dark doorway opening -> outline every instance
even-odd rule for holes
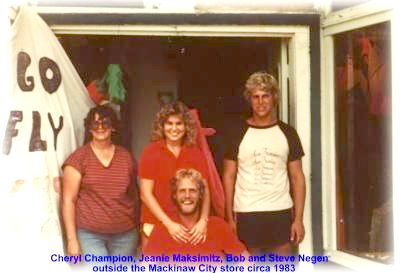
[[[149,140],[152,119],[159,108],[158,95],[166,91],[182,101],[191,107],[198,109],[203,126],[215,128],[218,133],[208,139],[216,160],[217,168],[221,168],[224,147],[223,138],[223,132],[230,126],[235,126],[235,122],[248,113],[247,104],[242,97],[244,83],[250,74],[259,70],[265,70],[278,77],[279,71],[281,38],[264,37],[175,37],[127,36],[59,35],[59,39],[85,84],[103,75],[108,64],[117,63],[123,67],[126,88],[128,92],[128,99],[121,107],[121,112],[123,128],[123,142],[134,151],[137,158],[144,146]]]
[[[245,82],[251,73],[264,69],[278,77],[278,65],[280,61],[280,39],[264,38],[219,38],[182,38],[178,40],[179,52],[178,78],[179,82],[178,87],[179,97],[187,104],[194,108],[198,109],[203,125],[217,129],[217,134],[208,138],[219,168],[221,167],[224,147],[223,134],[230,126],[235,126],[240,118],[244,118],[248,115],[250,110],[242,95]]]

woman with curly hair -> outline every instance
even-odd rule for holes
[[[197,135],[196,124],[189,111],[188,107],[179,101],[178,102],[163,105],[161,109],[156,115],[153,126],[152,141],[144,150],[139,161],[140,197],[143,203],[141,212],[142,238],[142,250],[146,244],[147,240],[156,224],[163,224],[174,239],[174,240],[195,245],[205,241],[207,232],[207,222],[210,209],[210,194],[207,184],[205,188],[204,201],[201,211],[201,215],[200,219],[190,231],[176,221],[177,213],[176,208],[171,198],[171,179],[175,174],[178,169],[187,168],[192,168],[198,170],[208,182],[208,172],[206,160],[203,154],[197,145],[196,140]]]
[[[124,147],[113,144],[112,139],[116,132],[117,120],[115,113],[109,106],[98,106],[91,109],[85,119],[86,143],[71,154],[62,166],[64,173],[63,183],[62,206],[63,220],[66,233],[67,255],[92,254],[104,256],[113,255],[133,255],[136,250],[139,237],[136,226],[135,216],[135,192],[136,164],[130,153]]]

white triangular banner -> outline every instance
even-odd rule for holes
[[[61,165],[69,154],[82,144],[84,135],[83,120],[92,104],[82,81],[55,35],[41,18],[30,7],[20,7],[18,14],[11,28],[11,78],[11,90],[3,90],[5,98],[9,97],[7,128],[0,128],[4,137],[1,156],[5,163],[0,190],[2,200],[5,204],[1,209],[2,224],[7,238],[10,257],[16,259],[20,262],[28,258],[40,264],[51,263],[50,258],[52,254],[63,254],[62,228],[60,223],[59,204]]]

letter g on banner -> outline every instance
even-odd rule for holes
[[[23,91],[32,91],[35,85],[33,76],[28,76],[27,79],[26,77],[27,81],[26,83],[25,78],[26,71],[31,62],[31,58],[30,58],[29,54],[28,54],[24,52],[20,52],[18,53],[17,64],[17,79],[18,85],[21,89]]]

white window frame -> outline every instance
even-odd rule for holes
[[[289,39],[281,39],[280,52],[281,55],[279,67],[279,77],[280,89],[281,93],[280,94],[279,115],[281,120],[287,123],[289,120],[289,88],[288,84],[290,77],[290,64],[288,63],[289,47]]]
[[[386,5],[384,1],[380,3],[376,1],[372,1],[365,4],[334,12],[328,15],[321,23],[322,32],[321,53],[321,118],[322,180],[323,220],[323,246],[325,254],[330,256],[330,261],[335,262],[349,268],[359,271],[366,270],[369,272],[391,268],[391,266],[363,258],[338,250],[337,243],[336,184],[336,156],[335,133],[335,95],[334,85],[335,81],[334,52],[334,35],[364,27],[380,23],[387,22],[391,22],[391,38],[394,42],[393,8]],[[392,60],[393,58],[393,52],[397,50],[392,44]],[[394,82],[395,76],[392,68],[392,78]],[[399,241],[395,239],[394,245]],[[394,94],[396,89],[392,89]]]
[[[290,66],[282,65],[280,68],[280,80],[286,82],[281,86],[284,94],[287,94],[286,81],[285,76],[290,78],[290,102],[291,123],[297,130],[302,142],[304,150],[306,155],[303,159],[303,168],[306,179],[307,194],[304,215],[304,224],[306,229],[307,235],[299,247],[300,254],[312,255],[313,251],[311,216],[311,196],[310,192],[311,186],[311,97],[310,40],[310,30],[309,26],[296,25],[169,25],[73,25],[59,25],[55,24],[50,26],[54,33],[59,34],[112,35],[122,35],[135,36],[139,35],[156,36],[186,36],[209,37],[273,37],[286,38],[284,43],[288,43],[288,51],[283,54],[290,54]],[[95,14],[108,13],[112,12],[130,15],[141,13],[152,13],[157,16],[153,11],[133,9],[104,9],[96,8],[74,9],[46,8],[36,7],[37,12],[52,13],[91,13]],[[284,106],[285,110],[289,106]]]

